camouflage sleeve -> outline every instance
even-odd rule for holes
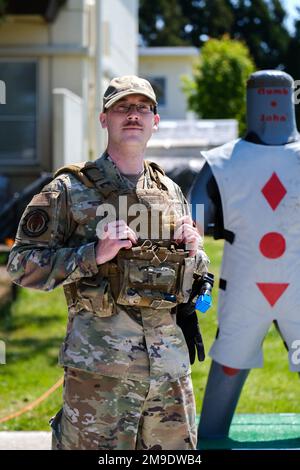
[[[207,255],[204,250],[203,243],[203,237],[201,236],[198,247],[196,257],[195,273],[200,275],[204,273],[208,272],[208,266],[210,262],[210,261]],[[180,188],[177,184],[174,183],[179,201],[183,204],[183,211],[184,215],[188,215],[192,218],[190,206],[183,194]]]
[[[75,248],[66,247],[66,241],[74,229],[74,224],[68,202],[68,192],[66,186],[60,178],[56,178],[39,193],[35,195],[25,210],[20,221],[15,242],[9,257],[7,269],[13,281],[21,286],[45,290],[51,290],[59,285],[73,282],[83,277],[90,277],[98,272],[95,256],[95,243],[88,243]]]

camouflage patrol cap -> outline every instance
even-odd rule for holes
[[[115,102],[124,97],[131,94],[141,94],[149,98],[156,106],[157,102],[155,94],[150,82],[142,78],[132,75],[127,76],[115,77],[111,81],[103,96],[103,112],[115,103]]]

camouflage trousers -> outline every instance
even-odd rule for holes
[[[195,449],[197,433],[195,419],[195,405],[191,379],[189,375],[173,381],[153,380],[146,382],[127,379],[109,377],[71,368],[66,368],[64,386],[64,405],[58,414],[51,420],[52,431],[52,448],[66,450],[131,450],[135,449],[170,450]]]

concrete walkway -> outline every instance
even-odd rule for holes
[[[3,432],[0,432],[0,450],[51,450],[51,432],[35,431],[28,432],[18,431],[16,432],[12,431],[7,431]]]

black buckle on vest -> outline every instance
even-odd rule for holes
[[[235,233],[229,230],[225,229],[224,230],[224,239],[231,244],[233,244],[235,237]]]

